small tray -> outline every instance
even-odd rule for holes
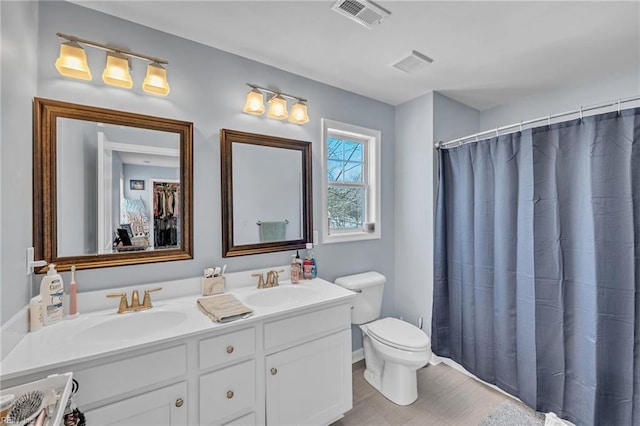
[[[2,390],[2,394],[13,394],[16,400],[22,396],[34,391],[43,391],[45,400],[51,395],[55,395],[55,399],[47,405],[51,407],[44,425],[57,426],[61,424],[66,406],[72,390],[72,372],[67,373],[51,375],[44,379],[28,383],[18,386]],[[42,409],[37,409],[38,414]]]

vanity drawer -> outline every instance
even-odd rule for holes
[[[202,370],[217,366],[244,357],[255,354],[255,327],[239,331],[199,341],[199,368]]]
[[[186,344],[175,347],[125,359],[73,372],[74,379],[78,381],[81,389],[77,396],[77,406],[88,406],[95,402],[120,395],[174,378],[186,376],[187,367]]]
[[[219,424],[219,422],[235,415],[254,410],[256,389],[255,376],[255,360],[251,360],[201,376],[199,386],[199,416],[200,424]]]
[[[351,324],[351,315],[350,306],[345,304],[300,315],[267,323],[265,326],[264,345],[266,350],[290,346],[306,341],[312,340],[320,336],[345,329],[349,329]]]

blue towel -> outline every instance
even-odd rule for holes
[[[260,231],[260,242],[284,241],[286,233],[286,222],[282,221],[276,222],[263,222],[259,225]]]

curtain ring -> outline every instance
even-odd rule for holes
[[[617,104],[617,114],[620,115],[621,113],[621,100],[619,97]]]
[[[495,130],[496,134],[496,137],[499,137],[499,129],[497,126]]]
[[[551,128],[551,115],[549,114],[547,118],[549,119],[547,119],[548,123],[548,127]]]
[[[519,126],[519,127],[521,134],[523,130],[522,121],[520,121]]]
[[[580,106],[579,115],[579,119],[581,123],[583,120],[583,108],[584,107]]]

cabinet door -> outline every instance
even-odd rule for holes
[[[88,425],[155,426],[165,426],[186,425],[188,416],[186,399],[187,393],[187,383],[183,382],[143,394],[89,411],[85,413]]]
[[[351,350],[351,330],[346,330],[341,332],[270,355],[266,359],[266,391],[267,405],[266,409],[267,425],[285,425],[326,424],[339,418],[352,407]]]

